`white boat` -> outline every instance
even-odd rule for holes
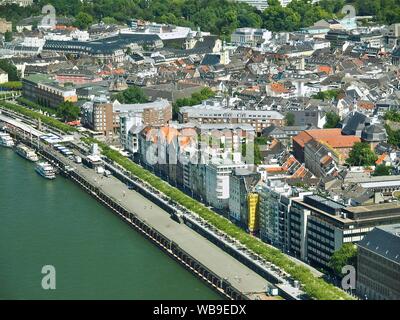
[[[36,167],[35,170],[35,171],[43,177],[47,179],[55,179],[56,177],[55,171],[54,169],[49,163],[45,162],[39,162]]]
[[[16,153],[23,157],[24,158],[30,161],[35,162],[39,160],[39,158],[34,150],[22,144],[18,144],[16,148]]]
[[[14,146],[15,145],[14,141],[9,134],[4,132],[0,132],[0,146],[2,146],[10,148]]]

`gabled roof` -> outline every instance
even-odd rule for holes
[[[388,260],[390,260],[400,265],[400,224],[393,224],[391,225],[381,226],[375,228],[367,234],[364,237],[358,244],[359,247],[366,249],[373,252],[378,255]]]
[[[348,116],[342,129],[342,133],[346,135],[355,135],[357,131],[361,130],[365,127],[365,123],[370,121],[368,117],[365,115],[359,112],[354,112],[354,114]]]
[[[220,62],[221,58],[219,54],[206,54],[201,63],[201,65],[207,65],[211,66],[218,65]]]

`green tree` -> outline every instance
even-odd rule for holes
[[[334,112],[327,112],[326,117],[326,122],[324,126],[324,128],[336,128],[340,122],[341,119],[340,118],[338,114]]]
[[[377,156],[371,149],[368,143],[360,142],[356,142],[358,143],[355,143],[351,151],[350,151],[348,159],[346,161],[347,164],[355,166],[373,166],[378,157]]]
[[[177,99],[175,103],[173,105],[173,117],[176,121],[179,110],[179,109],[184,106],[191,106],[200,104],[203,101],[211,98],[215,96],[215,94],[210,88],[206,87],[197,92],[193,93],[190,98],[185,98]]]
[[[282,7],[278,1],[278,3],[274,3],[264,10],[263,15],[263,19],[264,23],[263,24],[264,28],[268,29],[268,30],[277,32],[280,31],[293,31],[298,30],[301,24],[301,16],[296,12],[290,8],[286,7]]]
[[[102,19],[102,22],[105,24],[110,24],[108,25],[114,24],[118,24],[118,21],[113,17],[106,17]]]
[[[81,12],[76,16],[76,20],[74,24],[74,25],[80,29],[86,30],[92,25],[94,20],[92,16],[89,14],[82,12]]]
[[[293,113],[289,112],[285,115],[285,125],[288,126],[293,126],[295,123],[295,115]]]
[[[383,164],[381,165],[376,166],[374,172],[373,171],[373,176],[386,176],[391,175],[392,169],[392,167],[391,166],[387,166]]]
[[[400,122],[400,112],[394,110],[390,110],[386,112],[384,116],[384,120],[388,120],[396,122]]]
[[[147,97],[141,88],[136,86],[133,86],[117,94],[115,94],[112,98],[113,101],[117,100],[121,103],[131,104],[140,103],[145,103],[149,101]]]
[[[74,121],[78,119],[80,115],[80,111],[79,107],[71,102],[67,101],[68,102],[64,102],[59,105],[58,106],[56,110],[56,114],[58,118],[62,119],[63,122],[67,122]]]
[[[11,81],[19,81],[20,79],[17,69],[14,65],[7,60],[3,59],[1,59],[0,62],[0,69],[4,70],[8,75],[8,80]]]
[[[5,31],[4,38],[5,42],[11,42],[13,38],[12,33],[11,31],[7,31],[6,33]]]
[[[390,125],[386,124],[385,127],[388,137],[388,143],[394,146],[400,146],[400,130],[396,130],[392,129]]]
[[[329,267],[333,270],[336,275],[341,276],[342,274],[342,268],[347,265],[351,265],[355,267],[356,267],[357,255],[357,250],[356,246],[352,243],[344,243],[341,248],[334,252],[334,253],[331,258],[329,263]]]
[[[337,100],[341,92],[340,90],[327,90],[325,91],[321,91],[314,95],[313,96],[314,99],[325,100]]]

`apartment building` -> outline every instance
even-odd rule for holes
[[[102,133],[105,136],[112,136],[116,133],[119,126],[119,119],[118,115],[114,112],[112,104],[108,102],[108,100],[104,98],[97,98],[91,102],[88,102],[83,105],[81,109],[81,123],[88,128],[96,132]]]
[[[184,123],[197,121],[198,123],[211,124],[248,124],[252,126],[258,134],[264,129],[270,125],[283,126],[285,121],[283,115],[277,111],[261,110],[257,110],[225,108],[218,102],[208,100],[199,105],[188,107],[181,107],[178,117],[180,122]]]
[[[249,210],[256,210],[257,202],[259,200],[248,196],[254,189],[254,188],[261,178],[261,174],[252,170],[239,168],[236,168],[232,173],[230,177],[229,194],[229,209],[230,219],[239,225],[243,228],[252,232],[256,232],[256,225],[255,221],[249,221],[256,218],[252,216],[252,212]]]
[[[120,135],[121,143],[125,149],[133,153],[138,152],[139,145],[138,144],[140,131],[145,127],[148,126],[160,127],[165,126],[172,120],[172,104],[167,100],[163,99],[159,99],[152,102],[140,104],[122,104],[115,100],[113,104],[113,109],[115,113],[118,113],[120,121]]]
[[[311,195],[313,192],[307,192],[300,189],[294,188],[288,185],[283,178],[274,179],[268,178],[264,184],[257,186],[257,192],[259,195],[259,208],[258,212],[259,218],[259,233],[262,240],[279,248],[286,252],[289,247],[289,213],[293,199],[302,199],[306,195]]]
[[[225,210],[229,208],[230,190],[230,177],[235,169],[247,169],[247,165],[243,163],[234,163],[229,159],[217,159],[212,160],[210,164],[206,166],[205,173],[206,200],[210,205],[219,210]]]
[[[327,198],[317,195],[305,196],[303,200],[293,200],[290,210],[288,224],[289,222],[289,246],[288,250],[297,257],[312,265],[327,268],[332,255],[337,250],[345,243],[356,243],[363,239],[364,236],[376,226],[400,222],[400,204],[395,202],[353,207],[348,207],[342,204]]]
[[[78,99],[75,88],[68,86],[62,86],[46,75],[40,74],[34,74],[22,79],[22,86],[23,96],[28,99],[43,106],[51,108],[56,108],[60,104],[68,101],[73,103],[77,102]]]
[[[357,293],[361,299],[378,300],[400,300],[400,224],[393,224],[377,227],[370,232],[358,243],[357,264],[357,278],[356,285]]]

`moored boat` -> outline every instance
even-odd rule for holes
[[[36,167],[35,170],[35,171],[43,177],[47,179],[54,179],[56,178],[55,169],[47,162],[39,162]]]
[[[9,134],[4,132],[0,132],[0,146],[2,146],[10,148],[14,146],[15,145],[14,141]]]
[[[35,151],[32,149],[21,143],[17,145],[16,149],[16,153],[28,160],[34,162],[38,161],[39,159]]]

